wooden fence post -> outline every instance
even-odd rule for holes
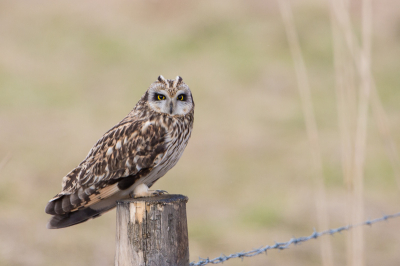
[[[155,197],[131,199],[117,202],[116,250],[115,261],[115,266],[181,266],[189,266],[189,256],[188,237],[186,209],[187,196],[170,194]]]

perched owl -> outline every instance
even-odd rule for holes
[[[47,227],[51,229],[62,228],[74,225],[96,217],[116,206],[116,201],[132,197],[149,197],[161,194],[166,191],[149,189],[158,179],[166,174],[179,160],[190,138],[194,119],[194,103],[190,89],[179,76],[174,80],[167,80],[160,75],[157,81],[153,83],[141,98],[132,111],[119,123],[113,127],[100,138],[83,161],[62,179],[62,191],[49,201],[45,209],[46,213],[53,215]]]

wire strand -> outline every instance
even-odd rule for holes
[[[239,258],[252,257],[260,254],[267,253],[267,250],[275,249],[282,250],[287,249],[289,246],[308,241],[312,239],[316,239],[324,235],[333,235],[345,231],[351,230],[352,228],[359,227],[365,225],[371,226],[373,224],[395,218],[400,217],[400,212],[394,214],[381,216],[383,217],[370,220],[370,219],[360,223],[356,224],[339,227],[335,229],[330,229],[323,231],[319,232],[315,231],[310,235],[297,238],[293,238],[286,242],[277,242],[273,245],[269,245],[255,249],[245,252],[241,252],[233,253],[227,256],[222,254],[222,255],[213,259],[205,258],[199,258],[199,262],[191,262],[189,266],[201,266],[209,264],[215,264],[222,263],[230,259]]]

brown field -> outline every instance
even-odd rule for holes
[[[46,202],[60,190],[62,177],[81,161],[100,136],[127,114],[158,75],[170,78],[180,75],[192,90],[196,105],[194,129],[191,140],[181,160],[154,188],[189,196],[187,207],[191,261],[252,249],[312,233],[313,229],[324,230],[318,218],[327,219],[331,228],[399,211],[399,161],[394,152],[400,144],[400,2],[393,0],[372,1],[372,38],[371,55],[366,57],[371,63],[371,71],[359,78],[357,62],[345,48],[344,33],[332,34],[332,8],[327,0],[290,1],[295,21],[288,28],[296,30],[306,69],[319,137],[319,150],[310,143],[296,77],[297,59],[293,60],[278,1],[234,0],[174,1],[88,1],[2,0],[0,4],[0,265],[97,265],[113,265],[115,244],[115,210],[86,223],[62,230],[47,230],[46,225],[49,216],[44,213]],[[307,242],[283,251],[272,250],[266,255],[228,261],[223,265],[325,265],[343,265],[355,258],[361,262],[347,265],[400,265],[400,218],[365,228],[363,238],[348,232]],[[358,154],[365,159],[361,182],[353,174],[345,175],[342,169],[354,156],[354,143],[365,132],[366,136],[365,149]],[[363,44],[362,1],[351,1],[348,8],[353,27],[349,28],[356,45]],[[371,105],[362,112],[363,97],[357,92],[374,81],[385,113],[381,114]],[[340,104],[336,83],[343,76],[347,77],[344,106]],[[344,60],[347,68],[340,75],[335,68],[335,56]],[[329,245],[328,239],[332,240],[331,257],[321,254],[321,246]],[[324,198],[321,188],[325,190],[326,206],[321,213],[316,207]],[[356,131],[359,119],[367,121],[365,131]],[[351,219],[351,207],[365,211]],[[379,102],[377,95],[371,92],[368,102]],[[321,164],[312,157],[315,151],[320,154]],[[340,127],[340,121],[345,121],[347,127]],[[352,143],[350,147],[344,145],[346,139]]]

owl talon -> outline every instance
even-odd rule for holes
[[[153,193],[154,196],[163,195],[168,194],[168,192],[164,190],[154,190]]]
[[[165,194],[168,194],[168,192],[164,190],[149,190],[148,186],[144,184],[140,184],[134,189],[135,190],[128,195],[132,198],[149,197],[157,196]]]
[[[136,194],[133,192],[132,192],[128,195],[132,198],[150,197],[152,197],[162,195],[168,194],[168,192],[164,190],[148,190],[147,193],[144,193]]]

